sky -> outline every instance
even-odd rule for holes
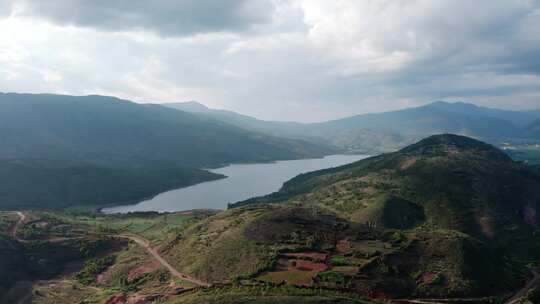
[[[228,109],[268,120],[322,121],[363,113],[385,111],[420,105],[438,100],[471,102],[480,105],[508,109],[540,109],[540,0],[204,0],[0,0],[0,91],[8,92],[111,95],[139,102],[178,102],[196,100],[210,107]]]

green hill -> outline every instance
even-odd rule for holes
[[[397,152],[385,154],[340,167],[303,174],[287,182],[279,192],[233,205],[232,209],[209,218],[190,228],[163,249],[181,270],[211,281],[225,281],[246,278],[269,282],[342,289],[365,295],[389,297],[417,297],[421,298],[502,296],[515,290],[523,282],[527,263],[537,261],[540,256],[540,240],[536,233],[539,221],[537,213],[540,201],[540,176],[538,172],[522,164],[514,162],[505,154],[492,146],[470,138],[449,134],[430,137]]]
[[[156,105],[143,105],[111,97],[97,96],[77,96],[14,94],[0,94],[0,158],[33,158],[82,161],[109,166],[140,166],[150,162],[170,163],[188,167],[203,167],[216,166],[233,162],[257,162],[318,156],[323,155],[329,151],[318,146],[300,141],[279,138],[244,130],[225,123]]]
[[[396,152],[369,158],[346,166],[303,174],[285,183],[280,191],[260,199],[256,199],[246,202],[291,200],[298,201],[311,201],[315,204],[333,211],[355,221],[376,220],[367,216],[376,205],[384,209],[389,204],[403,207],[403,203],[392,203],[393,200],[401,200],[420,207],[425,215],[424,223],[443,229],[455,229],[481,239],[492,238],[500,232],[505,233],[505,227],[511,223],[514,231],[527,231],[536,229],[537,219],[531,215],[537,207],[540,190],[534,187],[540,183],[540,176],[528,166],[513,161],[503,152],[492,146],[470,138],[449,134],[432,136]],[[501,242],[501,236],[496,237]]]

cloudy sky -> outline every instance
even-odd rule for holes
[[[93,94],[112,95],[140,102],[166,102],[196,100],[212,107],[229,109],[266,119],[312,121],[331,119],[359,113],[388,110],[423,104],[434,100],[467,101],[482,105],[512,109],[540,108],[540,0],[205,0],[0,0],[0,92],[44,92],[80,95]]]

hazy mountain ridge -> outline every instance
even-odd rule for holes
[[[270,134],[293,137],[302,135],[303,130],[307,128],[309,124],[294,122],[270,121],[258,119],[250,116],[237,113],[233,111],[209,108],[202,104],[195,101],[188,101],[190,102],[170,103],[165,103],[161,105],[183,111],[199,114],[203,114],[218,120],[226,122],[245,129],[256,130]]]
[[[538,138],[540,138],[540,119],[537,120],[533,122],[529,125],[528,124],[528,129],[532,134]]]
[[[453,133],[484,138],[500,138],[520,136],[524,136],[522,129],[507,120],[496,117],[483,115],[469,111],[460,111],[461,104],[455,104],[436,102],[424,106],[396,111],[360,115],[328,122],[318,124],[314,125],[319,128],[328,129],[368,128],[401,134],[407,136],[422,136],[431,135],[434,133]]]
[[[163,105],[204,115],[242,127],[280,136],[306,139],[315,142],[329,143],[341,149],[371,153],[387,152],[395,150],[426,136],[442,133],[452,133],[465,135],[483,139],[491,142],[519,138],[528,138],[532,136],[526,126],[540,117],[540,111],[516,111],[504,110],[482,107],[462,102],[453,103],[438,101],[423,106],[388,112],[364,114],[331,121],[316,123],[296,123],[259,120],[255,118],[224,110],[213,110],[195,102],[170,104]],[[196,103],[196,110],[191,110]]]
[[[76,159],[103,164],[111,164],[139,165],[145,162],[160,162],[193,167],[214,166],[234,162],[249,162],[299,158],[313,156],[321,156],[328,152],[318,146],[288,139],[282,139],[238,128],[222,122],[180,111],[173,111],[163,106],[139,104],[111,97],[97,96],[86,96],[80,97],[53,95],[4,94],[0,96],[0,134],[2,138],[0,154],[0,158],[31,158]]]

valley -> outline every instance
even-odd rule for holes
[[[285,183],[281,190],[269,195],[234,204],[227,211],[195,210],[169,213],[143,212],[110,215],[60,211],[25,211],[2,213],[1,220],[7,247],[19,252],[24,268],[5,269],[18,274],[18,280],[1,287],[7,291],[4,302],[31,297],[34,303],[239,303],[248,299],[262,303],[312,303],[518,303],[526,298],[536,299],[538,278],[536,270],[540,245],[536,232],[539,174],[525,165],[513,161],[498,149],[473,139],[454,135],[440,135],[428,138],[394,153],[372,157],[342,166],[302,174]],[[60,248],[68,255],[59,259],[51,254]],[[507,187],[488,187],[500,183]]]
[[[540,294],[538,272],[540,253],[539,225],[540,179],[537,156],[539,140],[534,133],[536,114],[476,107],[469,104],[438,102],[399,111],[355,116],[335,121],[309,124],[262,121],[232,112],[209,109],[193,103],[172,106],[142,105],[109,97],[1,94],[0,103],[7,110],[1,123],[5,134],[0,155],[0,274],[0,303],[79,303],[84,304],[209,303],[413,303],[534,303]],[[434,135],[441,130],[475,137],[447,133]]]
[[[0,304],[540,304],[540,0],[468,1],[308,0],[161,0],[154,1],[0,0]]]

